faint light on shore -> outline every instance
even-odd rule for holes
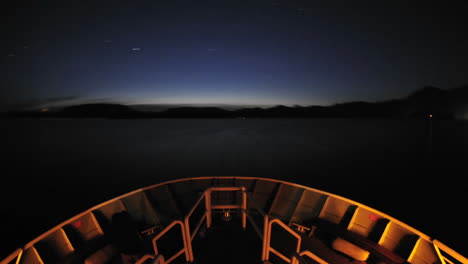
[[[428,117],[431,118],[434,116],[431,114],[429,114]]]
[[[42,107],[41,112],[47,112],[50,110],[47,108],[43,108]]]

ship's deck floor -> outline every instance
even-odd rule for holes
[[[194,259],[194,264],[215,263],[223,263],[227,264],[232,263],[246,263],[244,264],[262,263],[261,259],[262,249],[262,241],[255,232],[252,226],[248,223],[245,231],[242,227],[241,220],[236,217],[227,222],[222,220],[220,217],[213,217],[212,227],[204,232],[204,234],[197,234],[193,241]]]

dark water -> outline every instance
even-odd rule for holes
[[[177,178],[204,176],[246,176],[275,178],[297,183],[338,194],[380,210],[441,241],[467,257],[466,239],[468,231],[465,217],[467,205],[467,122],[458,121],[321,119],[229,120],[206,119],[198,120],[24,120],[2,120],[1,143],[2,164],[1,171],[2,179],[0,233],[0,259],[50,228],[92,206],[137,188]]]

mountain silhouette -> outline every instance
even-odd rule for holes
[[[96,104],[87,104],[70,106],[65,108],[61,110],[58,114],[64,117],[80,117],[84,118],[89,117],[106,117],[110,118],[115,117],[136,117],[139,113],[130,107],[125,105],[117,104],[94,103]]]
[[[138,110],[128,105],[105,103],[84,104],[68,106],[58,111],[20,111],[3,113],[3,117],[52,117],[75,118],[422,118],[451,119],[466,118],[465,114],[468,110],[468,85],[447,90],[431,86],[426,86],[413,92],[404,98],[375,102],[367,102],[361,101],[341,103],[328,106],[296,106],[292,107],[281,105],[266,108],[254,107],[229,110],[218,107],[173,107],[158,112]]]

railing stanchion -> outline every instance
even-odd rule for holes
[[[269,261],[269,255],[270,251],[285,261],[289,263],[295,262],[293,261],[294,257],[289,258],[270,246],[272,225],[275,223],[277,224],[297,239],[296,250],[295,248],[295,253],[299,253],[302,240],[302,238],[293,230],[281,221],[282,220],[276,219],[272,219],[274,220],[268,221],[267,235],[264,244],[266,249],[265,256],[265,261]]]
[[[292,255],[294,256],[290,259],[292,259],[291,264],[298,264],[298,257],[296,255]]]
[[[190,231],[189,220],[187,216],[184,221],[185,229],[185,235],[187,250],[189,258],[188,262],[193,262],[194,258],[193,256],[192,243]]]
[[[166,261],[162,260],[164,262],[153,262],[156,263],[169,263],[171,262],[178,257],[183,253],[185,253],[186,262],[187,261],[189,261],[189,256],[186,238],[185,225],[182,221],[178,220],[176,220],[164,228],[161,232],[154,237],[152,239],[152,243],[154,256],[153,256],[149,255],[150,254],[144,256],[137,261],[137,263],[142,263],[146,260],[150,258],[154,258],[155,255],[156,256],[160,255],[158,250],[157,241],[163,236],[171,230],[174,226],[179,225],[180,225],[181,230],[181,234],[183,242],[183,246],[184,246],[182,250],[180,250],[172,256]]]
[[[443,263],[444,264],[448,262],[450,263],[454,263],[448,258],[442,254],[441,250],[443,251],[451,257],[461,263],[466,264],[468,263],[468,259],[463,256],[438,240],[433,240],[432,243],[435,250],[442,264]]]
[[[211,190],[207,190],[205,194],[205,198],[206,216],[206,222],[207,228],[209,228],[211,227],[212,217],[211,199]]]
[[[191,245],[191,242],[186,239],[190,239],[187,235],[185,224],[184,222],[183,225],[181,225],[183,240],[183,242],[185,250],[185,257],[187,262],[191,261],[190,260],[191,253],[189,252],[189,241]],[[163,262],[161,263],[164,263],[164,259],[162,260]],[[191,246],[190,248],[191,251]]]
[[[247,198],[246,189],[243,187],[241,187],[242,193],[242,226],[244,230],[246,229],[247,219]]]
[[[3,263],[9,263],[15,260],[15,264],[19,264],[20,262],[21,257],[23,253],[23,249],[19,248],[13,252],[3,260],[0,260],[2,264]],[[15,259],[16,257],[16,261]]]
[[[264,215],[264,223],[263,240],[262,257],[262,261],[267,261],[268,257],[268,251],[269,229],[268,227],[269,223],[268,216],[266,215]]]

